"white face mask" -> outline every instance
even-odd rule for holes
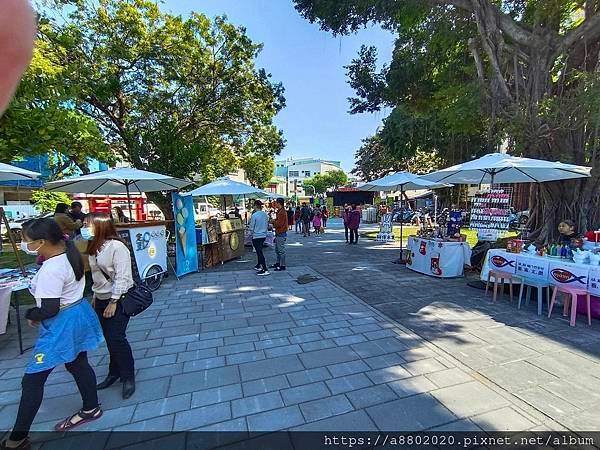
[[[21,250],[30,255],[38,255],[38,253],[39,249],[44,245],[42,244],[35,250],[30,250],[28,247],[29,242],[21,241],[20,246],[21,246]]]

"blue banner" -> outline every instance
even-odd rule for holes
[[[194,211],[193,204],[193,200],[191,195],[183,196],[173,191],[172,195],[175,223],[176,247],[176,273],[178,277],[189,273],[198,271],[198,259],[196,239]]]

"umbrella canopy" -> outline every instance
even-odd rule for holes
[[[191,182],[160,174],[131,168],[121,168],[111,170],[92,173],[74,178],[50,182],[45,184],[45,188],[49,190],[54,190],[72,193],[80,193],[104,195],[107,194],[122,194],[164,191],[171,191],[180,189],[193,183]]]
[[[478,184],[543,182],[590,177],[590,167],[579,166],[557,162],[518,157],[500,153],[491,153],[480,158],[437,171],[423,176],[427,180],[460,184]]]
[[[407,172],[397,172],[372,181],[360,186],[360,190],[367,191],[385,191],[389,192],[438,188],[449,187],[450,185],[443,183],[439,183],[426,179],[421,176]]]
[[[262,190],[241,182],[235,181],[227,177],[221,177],[210,183],[204,185],[187,193],[193,196],[210,196],[233,195],[240,195],[263,194]]]
[[[37,179],[41,174],[4,163],[0,163],[0,181],[32,180]]]

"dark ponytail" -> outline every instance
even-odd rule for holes
[[[65,237],[57,222],[50,218],[43,218],[26,221],[22,226],[22,231],[25,236],[32,240],[45,240],[49,242],[53,245],[58,245],[61,241],[65,241]],[[82,258],[80,253],[77,249],[72,241],[67,240],[65,243],[66,247],[66,254],[70,264],[74,272],[76,280],[79,281],[84,275],[84,268]]]

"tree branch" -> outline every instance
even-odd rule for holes
[[[600,37],[600,12],[590,18],[585,20],[583,24],[567,33],[562,40],[552,56],[552,60],[554,60],[569,48],[578,43],[582,39],[592,42]]]

